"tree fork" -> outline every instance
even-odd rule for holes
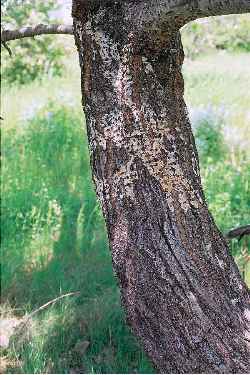
[[[181,71],[184,55],[178,30],[189,18],[171,15],[161,23],[161,28],[155,28],[142,30],[142,23],[135,16],[142,17],[141,11],[136,14],[134,2],[108,2],[89,7],[89,2],[73,1],[74,35],[79,54],[82,77],[82,94],[90,148],[93,177],[106,221],[114,269],[120,285],[122,301],[132,330],[141,341],[149,357],[160,372],[171,373],[246,373],[250,371],[249,358],[249,296],[248,291],[228,250],[226,242],[214,223],[207,207],[201,185],[197,153],[183,97],[184,86]],[[152,16],[150,6],[143,17]]]

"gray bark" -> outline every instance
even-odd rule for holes
[[[159,21],[160,17],[166,15],[168,16],[172,14],[176,16],[181,15],[187,17],[192,17],[192,19],[203,17],[233,14],[238,14],[250,12],[250,0],[73,0],[73,14],[75,15],[80,8],[85,9],[84,13],[94,10],[101,6],[118,5],[132,7],[137,10],[143,10],[141,15],[144,19],[144,21],[148,21],[148,17],[153,17]],[[85,14],[80,11],[81,16]]]
[[[122,302],[127,314],[127,320],[136,336],[140,339],[145,349],[158,371],[166,373],[250,373],[249,354],[249,293],[228,250],[226,241],[216,226],[208,210],[201,185],[197,153],[183,97],[184,87],[181,71],[184,56],[179,31],[187,19],[173,14],[166,18],[159,13],[159,26],[145,22],[146,28],[141,34],[140,9],[139,4],[148,5],[148,18],[155,9],[152,1],[138,2],[138,7],[132,2],[109,2],[90,7],[88,2],[78,1],[73,2],[74,32],[81,68],[83,105],[86,117],[93,177],[106,221],[114,268],[121,290]]]
[[[12,40],[21,39],[27,37],[32,37],[40,35],[53,34],[67,34],[71,35],[73,34],[72,25],[63,25],[53,24],[49,25],[39,24],[40,25],[24,27],[14,30],[2,30],[1,33],[1,42],[7,42]]]

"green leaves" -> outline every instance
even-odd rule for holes
[[[209,50],[227,50],[231,52],[250,52],[250,17],[248,13],[244,15],[236,15],[224,16],[207,19],[203,19],[189,23],[189,24],[182,29],[182,38],[186,56],[190,58],[195,58],[201,54],[209,52]]]
[[[2,74],[3,80],[8,84],[17,84],[22,85],[33,81],[36,79],[41,79],[45,75],[50,77],[55,76],[61,76],[63,68],[61,58],[64,54],[64,50],[58,43],[58,37],[54,36],[41,36],[34,38],[28,38],[21,40],[13,41],[8,44],[11,49],[13,54],[12,58],[9,57],[7,51],[3,50],[2,69]],[[8,0],[3,2],[3,10],[2,27],[12,29],[43,23],[50,23],[50,12],[56,8],[54,1],[50,0],[45,2],[41,0],[35,1],[27,0],[29,1]]]

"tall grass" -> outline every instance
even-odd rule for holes
[[[78,75],[54,79],[38,87],[36,83],[21,89],[14,88],[5,96],[3,108],[6,113],[3,131],[2,204],[2,231],[4,235],[2,245],[3,264],[2,273],[3,317],[28,314],[38,307],[58,296],[70,292],[80,291],[80,295],[67,297],[34,315],[20,335],[12,340],[11,348],[1,352],[9,360],[6,372],[33,373],[149,373],[154,372],[145,355],[127,327],[120,303],[119,293],[113,273],[103,219],[96,199],[90,174],[88,150],[79,96],[75,97],[75,89],[78,85]],[[211,100],[212,108],[203,105],[213,97],[210,90],[205,95],[205,88],[215,86],[215,77],[206,73],[212,69],[208,59],[204,71],[201,62],[198,72],[186,66],[188,103],[191,108],[192,121],[201,160],[201,171],[208,203],[218,225],[225,232],[235,226],[247,223],[249,219],[248,209],[250,205],[249,190],[249,152],[247,147],[242,149],[228,138],[228,129],[237,128],[239,134],[246,129],[245,109],[250,96],[245,92],[244,100],[237,99],[237,106],[229,110],[231,97],[227,92],[223,97],[215,91],[214,96],[220,95],[224,105],[223,109],[218,107],[219,98]],[[224,65],[218,73],[220,85],[226,89],[225,76],[229,87],[234,86],[236,91],[243,86],[242,80],[247,76],[239,74],[238,80],[233,76],[229,77]],[[244,258],[248,242],[235,242],[231,248],[246,278],[247,270]],[[230,124],[238,117],[238,124]]]
[[[250,163],[247,149],[236,147],[228,144],[225,139],[225,132],[227,124],[227,116],[222,108],[216,108],[208,107],[206,108],[191,110],[191,119],[200,159],[201,174],[207,202],[210,209],[220,230],[225,233],[231,228],[249,224],[249,218],[250,196],[249,192],[250,180],[250,175],[249,171]],[[235,256],[241,270],[246,278],[248,264],[244,260],[247,254],[247,249],[249,249],[250,241],[246,238],[241,242],[234,240],[231,244],[232,254]]]

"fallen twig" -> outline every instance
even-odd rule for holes
[[[41,306],[29,314],[28,315],[25,319],[25,320],[29,319],[33,316],[38,312],[46,308],[50,305],[53,304],[63,298],[66,297],[75,295],[80,294],[79,290],[78,292],[70,292],[68,293],[55,298],[55,299],[52,300]]]
[[[35,310],[33,311],[25,317],[22,320],[18,326],[16,331],[18,331],[22,329],[35,314],[43,310],[49,306],[57,302],[63,298],[80,294],[80,292],[78,291],[76,292],[70,292],[68,293],[55,298],[53,300],[49,301]]]

